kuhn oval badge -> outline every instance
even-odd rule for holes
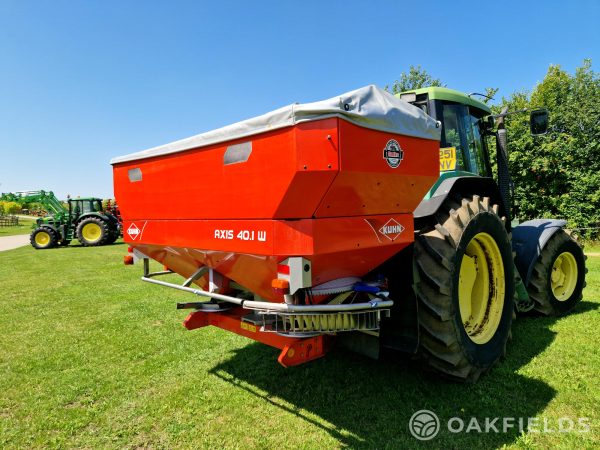
[[[383,151],[383,157],[391,168],[397,168],[401,163],[403,159],[404,153],[399,144],[396,140],[392,139],[387,142],[387,143]]]

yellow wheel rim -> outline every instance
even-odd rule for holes
[[[43,247],[47,246],[50,243],[51,239],[49,233],[45,232],[46,231],[41,231],[36,234],[34,238],[35,241],[38,246]]]
[[[551,275],[551,287],[554,297],[559,301],[566,301],[571,297],[575,290],[578,277],[578,272],[577,263],[573,254],[569,252],[562,252],[556,259],[553,265]]]
[[[102,232],[101,228],[98,224],[94,223],[89,223],[84,225],[81,232],[84,239],[88,242],[95,242],[99,240],[102,236]]]
[[[479,233],[468,244],[460,266],[459,283],[458,293],[460,313],[464,328],[470,339],[477,344],[485,344],[494,336],[501,321],[505,294],[505,281],[504,266],[500,250],[495,240],[488,233]]]

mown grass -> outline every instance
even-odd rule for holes
[[[584,244],[584,252],[587,253],[591,253],[596,255],[600,255],[600,242],[595,241],[593,242],[588,242]]]
[[[32,226],[36,219],[23,218],[19,218],[19,225],[15,226],[4,227],[0,227],[0,237],[5,236],[9,236],[25,234],[30,234],[32,230]]]
[[[600,312],[600,258],[590,257],[585,299],[572,315],[561,319],[524,317],[516,321],[507,358],[476,385],[453,384],[426,374],[408,358],[378,362],[337,349],[322,359],[298,368],[284,369],[275,362],[278,351],[219,329],[209,328],[188,332],[180,325],[185,313],[174,308],[175,302],[188,299],[187,294],[139,282],[140,267],[123,266],[124,244],[97,248],[70,247],[41,251],[27,247],[0,253],[0,448],[80,447],[89,448],[393,448],[497,448],[502,446],[525,448],[596,448],[600,445],[599,434]],[[441,433],[431,441],[422,444],[410,435],[407,425],[412,414],[421,408],[435,411],[444,422],[454,415],[468,420],[473,415],[482,422],[487,417],[536,417],[555,428],[560,417],[589,417],[592,428],[589,433],[520,433],[516,428],[504,433]]]

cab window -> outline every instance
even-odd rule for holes
[[[485,176],[486,172],[478,120],[474,115],[470,114],[467,106],[459,104],[449,103],[444,103],[442,112],[443,120],[441,148],[447,148],[454,147],[456,150],[456,162],[454,170],[461,170],[470,172],[474,174]]]
[[[464,135],[464,126],[461,119],[465,114],[463,110],[466,108],[462,105],[445,104],[443,107],[443,120],[441,148],[447,148],[454,147],[456,150],[456,165],[454,166],[454,170],[466,170],[464,162],[464,150],[466,145],[466,141]]]
[[[468,119],[472,130],[473,140],[473,147],[471,153],[472,155],[473,165],[477,167],[477,171],[475,172],[481,175],[485,175],[487,171],[485,163],[484,152],[482,145],[482,141],[480,129],[480,122],[478,118],[471,114],[470,114]]]
[[[82,213],[88,213],[93,211],[93,209],[92,205],[90,201],[83,201],[82,204]]]

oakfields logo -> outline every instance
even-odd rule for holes
[[[443,427],[450,433],[507,433],[513,431],[535,433],[586,433],[591,431],[590,418],[584,417],[575,419],[568,417],[563,417],[555,419],[532,417],[486,417],[482,419],[474,417],[466,418],[452,417],[445,422],[441,422],[438,416],[430,410],[419,410],[412,415],[408,425],[410,433],[418,440],[425,441],[433,439]]]
[[[409,428],[410,432],[416,439],[424,441],[432,439],[437,435],[440,429],[440,421],[436,414],[428,410],[420,410],[413,414],[409,421]]]

